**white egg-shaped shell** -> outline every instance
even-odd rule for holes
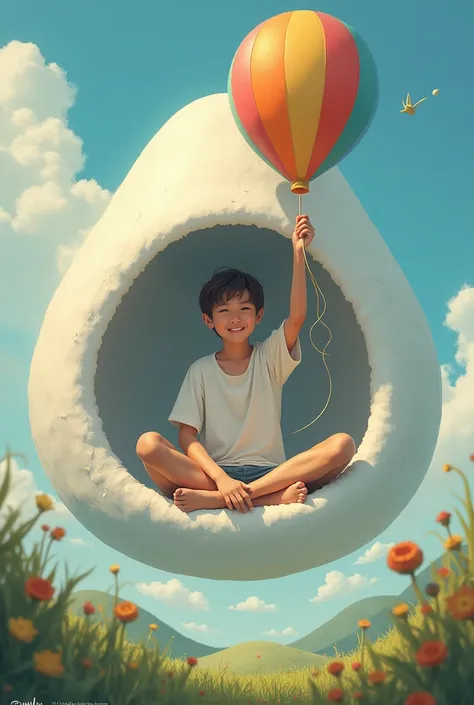
[[[189,363],[217,343],[205,329],[206,342],[194,343],[195,326],[201,326],[195,287],[187,296],[186,279],[162,269],[155,279],[168,277],[163,300],[140,300],[140,309],[130,309],[146,319],[155,345],[151,359],[145,342],[129,340],[135,358],[128,361],[130,374],[115,375],[115,385],[105,386],[113,367],[113,337],[108,337],[108,326],[115,326],[117,361],[128,351],[117,322],[132,326],[119,313],[124,301],[130,300],[143,272],[175,248],[191,274],[202,271],[201,280],[212,272],[195,246],[219,232],[231,234],[221,247],[238,247],[241,225],[243,249],[250,231],[289,255],[281,277],[291,271],[290,237],[297,203],[282,178],[252,152],[235,126],[225,93],[194,101],[171,118],[144,149],[72,263],[47,309],[32,361],[29,388],[31,430],[41,462],[59,496],[77,519],[106,544],[144,563],[171,572],[217,579],[248,580],[275,578],[325,564],[360,548],[387,528],[410,501],[426,473],[436,444],[441,414],[440,370],[430,331],[420,305],[396,261],[338,169],[333,169],[313,183],[303,203],[318,231],[308,251],[327,279],[352,306],[368,356],[367,416],[354,461],[339,479],[309,497],[307,504],[257,508],[250,515],[220,510],[184,514],[149,484],[136,479],[111,448],[98,405],[96,386],[117,448],[123,441],[130,467],[138,434],[154,429],[167,437],[168,427],[156,427],[152,406],[142,426],[139,397],[133,407],[121,398],[120,383],[133,395],[135,380],[145,399],[147,384],[152,385],[157,417],[166,418]],[[332,407],[333,431],[351,431],[336,422],[359,404],[355,382],[342,389]],[[303,403],[302,380],[315,375],[322,390],[327,383],[318,355],[309,349],[295,375]],[[307,410],[320,411],[310,398],[303,416],[295,406],[294,430],[310,420]],[[171,329],[154,330],[154,312],[166,308]],[[332,342],[334,354],[350,354],[350,343],[341,336]],[[271,244],[263,254],[256,239],[255,252],[272,267]],[[347,366],[336,362],[333,372],[336,381]],[[169,375],[173,376],[172,388],[160,395]],[[287,313],[287,307],[271,319],[278,324]],[[222,245],[212,239],[208,257]],[[173,305],[186,320],[173,320]],[[304,440],[317,438],[318,430],[310,430]],[[102,358],[103,339],[109,352]]]

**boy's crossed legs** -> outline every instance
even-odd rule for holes
[[[257,506],[305,502],[307,492],[312,492],[327,484],[341,473],[351,460],[356,449],[353,439],[345,433],[337,433],[315,446],[289,459],[262,477],[248,484],[250,488],[249,493],[253,506]],[[149,475],[166,497],[173,498],[177,507],[186,512],[201,509],[211,509],[226,508],[225,500],[213,481],[189,458],[158,433],[148,432],[140,437],[137,443],[136,451]]]

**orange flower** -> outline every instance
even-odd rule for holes
[[[448,611],[453,618],[459,620],[474,619],[474,589],[466,585],[464,585],[450,597],[446,598],[446,606]]]
[[[370,628],[371,624],[370,620],[362,619],[358,622],[359,629],[360,628],[363,630]]]
[[[81,664],[83,668],[88,669],[92,667],[92,663],[90,659],[86,658],[84,658],[83,660],[82,658]]]
[[[261,658],[261,654],[259,653],[257,653],[256,656],[257,659],[260,659]]]
[[[327,668],[328,673],[337,677],[342,673],[344,669],[344,664],[341,662],[335,661],[331,663],[330,663]]]
[[[124,623],[135,621],[138,617],[138,607],[133,603],[129,601],[124,601],[124,602],[117,604],[114,609],[114,613],[118,620]]]
[[[85,615],[89,615],[94,614],[95,610],[95,609],[91,602],[88,601],[84,603],[83,607],[83,611]]]
[[[405,701],[404,705],[437,705],[436,699],[429,693],[425,691],[419,691],[409,695]]]
[[[393,608],[392,610],[392,614],[396,617],[401,618],[405,618],[408,616],[409,612],[409,608],[407,604],[405,603],[401,603]]]
[[[61,653],[57,652],[53,652],[49,650],[46,650],[41,652],[35,652],[33,655],[35,670],[49,677],[57,677],[61,676],[65,669],[61,659]]]
[[[156,631],[158,629],[158,625],[153,623],[151,624],[149,624],[149,630],[152,631]]]
[[[371,684],[377,685],[381,684],[385,681],[386,677],[386,673],[382,671],[374,671],[369,674],[369,680]]]
[[[120,570],[120,566],[117,564],[113,564],[109,567],[109,571],[114,574],[117,574]]]
[[[361,669],[362,665],[360,662],[357,661],[352,663],[352,670],[357,672],[358,671]]]
[[[196,658],[191,656],[187,658],[187,664],[192,667],[197,665],[198,662]]]
[[[426,603],[421,606],[421,611],[424,616],[433,612],[433,608],[428,604]]]
[[[58,541],[62,539],[66,534],[66,533],[65,529],[61,527],[57,527],[51,531],[50,535],[52,539]]]
[[[443,467],[443,471],[446,472],[450,472],[452,469],[452,465],[448,464],[444,464]]]
[[[343,700],[344,694],[343,690],[339,688],[334,688],[336,689],[331,689],[328,693],[327,700],[331,702],[340,702]]]
[[[473,462],[474,462],[474,454],[471,454],[469,457],[470,461]]]
[[[434,641],[428,641],[424,642],[416,653],[416,660],[419,665],[423,667],[432,667],[437,666],[444,662],[448,656],[448,652],[446,644],[438,640]]]
[[[436,518],[436,521],[441,524],[445,527],[449,527],[451,518],[451,513],[445,511],[441,511]]]
[[[448,537],[444,544],[447,551],[448,550],[449,551],[460,550],[462,543],[463,539],[461,536],[457,535],[453,535]]]
[[[133,669],[133,670],[138,669],[138,663],[135,661],[130,661],[128,664],[128,668]]]
[[[26,595],[36,600],[45,601],[51,600],[55,592],[55,589],[48,580],[42,578],[37,576],[32,576],[26,580],[24,587]]]
[[[418,545],[413,542],[407,541],[396,544],[391,548],[388,554],[387,561],[388,567],[394,571],[403,574],[412,574],[423,563],[423,554]]]
[[[446,567],[440,567],[436,572],[440,577],[445,578],[451,573],[450,569]]]

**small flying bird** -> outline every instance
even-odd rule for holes
[[[410,115],[414,115],[416,111],[417,106],[427,99],[427,97],[423,98],[416,103],[412,104],[410,95],[408,92],[407,96],[406,101],[402,101],[403,110],[399,111],[402,113],[406,113]]]

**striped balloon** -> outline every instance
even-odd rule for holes
[[[236,123],[245,139],[256,153],[291,183],[291,190],[299,194],[308,192],[310,182],[334,166],[355,147],[365,134],[374,116],[378,98],[377,72],[373,58],[365,43],[352,28],[328,14],[307,10],[282,13],[260,24],[245,38],[235,54],[229,74],[228,91],[231,107]]]

